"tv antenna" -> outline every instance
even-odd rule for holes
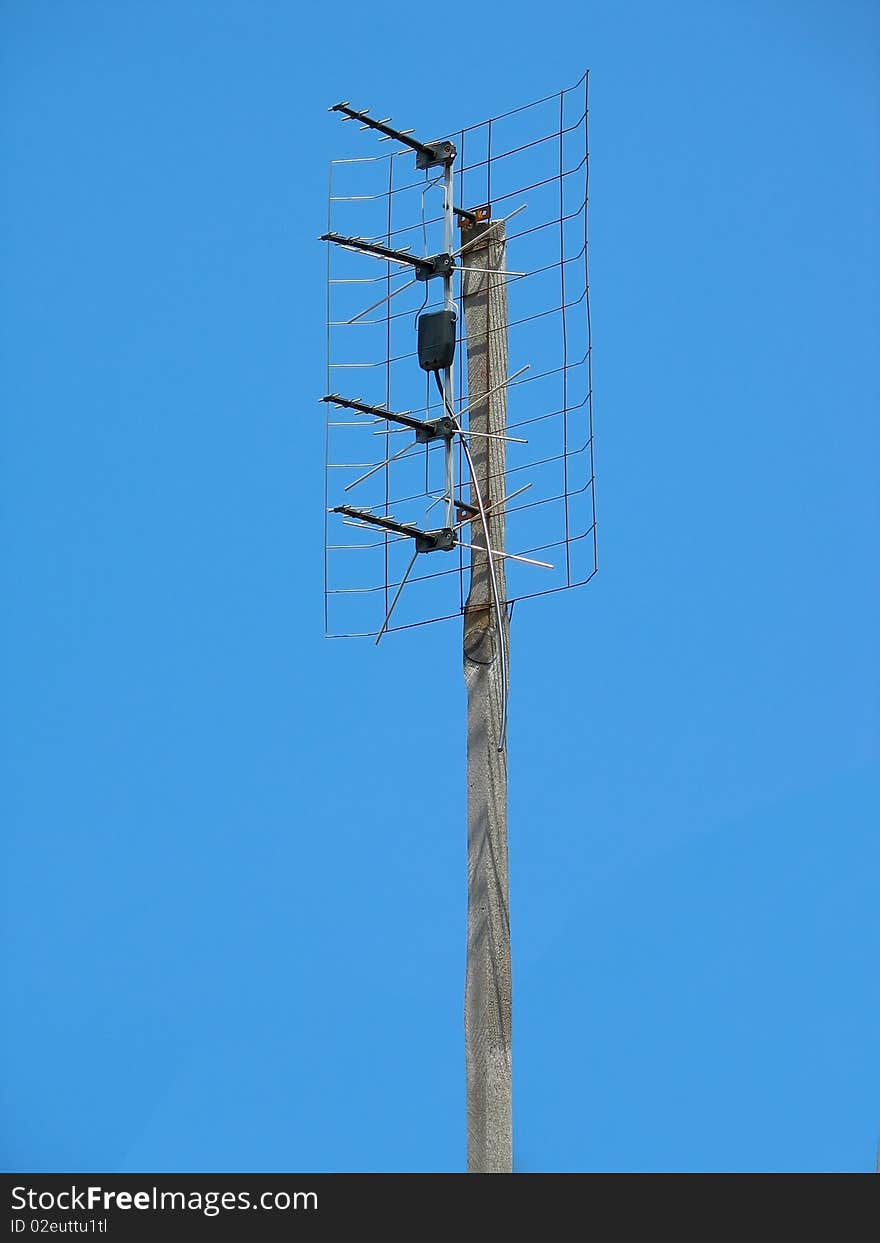
[[[441,138],[423,139],[345,101],[330,109],[393,148],[331,162],[327,222],[327,364],[325,466],[325,633],[330,637],[372,637],[376,643],[396,631],[462,616],[467,706],[468,910],[465,1027],[468,1169],[473,1172],[511,1172],[511,996],[507,821],[507,742],[511,622],[515,603],[584,585],[597,571],[587,233],[588,185],[588,79],[586,72],[574,86]]]

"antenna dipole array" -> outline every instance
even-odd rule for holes
[[[495,608],[512,610],[514,602],[589,582],[597,568],[587,245],[588,155],[586,74],[576,86],[440,139],[424,140],[344,101],[330,109],[393,147],[389,154],[360,154],[331,164],[327,227],[327,314],[325,632],[331,637],[372,636],[463,614],[471,559],[487,546],[489,567],[504,562],[504,588],[496,591]],[[503,480],[475,479],[472,449],[486,433],[470,430],[466,362],[469,350],[462,299],[465,270],[505,284],[509,308],[510,374],[491,377],[491,393],[503,389],[507,399]],[[507,260],[503,272],[476,267],[472,247],[496,227],[504,229]],[[488,514],[481,511],[480,482],[504,509],[507,549],[491,549]]]

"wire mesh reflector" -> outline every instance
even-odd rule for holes
[[[588,75],[573,87],[447,136],[455,143],[454,184],[456,208],[488,208],[492,220],[506,219],[506,254],[507,280],[509,371],[504,489],[508,553],[552,563],[552,570],[510,559],[506,563],[507,604],[587,583],[597,569],[588,267]],[[343,504],[425,530],[443,526],[443,440],[418,445],[411,429],[377,415],[326,402],[325,481],[325,633],[332,637],[377,636],[414,555],[413,538],[329,510]],[[441,399],[416,354],[416,318],[420,311],[442,308],[442,281],[417,279],[414,267],[327,242],[327,393],[422,420],[443,417]],[[327,231],[422,257],[443,252],[442,168],[417,173],[412,150],[398,149],[386,154],[331,162]],[[389,632],[460,616],[466,599],[470,551],[461,546],[418,556],[396,603]],[[465,430],[468,426],[467,345],[459,274],[454,276],[458,308],[454,407]],[[456,496],[465,503],[470,495],[470,483],[459,443]]]

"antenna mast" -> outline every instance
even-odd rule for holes
[[[503,556],[493,565],[481,524],[472,518],[470,588],[464,611],[463,658],[468,701],[467,734],[468,905],[465,1010],[468,1170],[477,1173],[512,1172],[511,1065],[511,973],[508,876],[506,710],[510,623],[507,610],[494,608],[492,570],[498,599],[506,601],[506,579]],[[494,273],[505,269],[504,223],[462,225],[464,271],[462,278],[471,431],[480,433],[471,449],[474,469],[471,506],[486,506],[489,548],[505,552],[504,484],[506,461],[506,388],[495,387],[498,377],[508,376],[508,325],[506,279]]]
[[[338,160],[331,163],[327,232],[327,307],[325,631],[331,637],[373,637],[454,617],[463,621],[463,667],[467,698],[467,952],[464,1008],[468,1171],[513,1171],[511,1108],[511,972],[507,825],[508,779],[507,736],[511,621],[514,603],[588,583],[597,570],[589,294],[587,274],[587,74],[576,85],[439,140],[424,141],[343,101],[330,109],[394,146],[390,154]]]

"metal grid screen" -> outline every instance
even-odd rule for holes
[[[508,552],[552,563],[552,569],[511,560],[506,561],[507,604],[585,584],[597,571],[588,264],[588,78],[586,74],[575,86],[447,136],[458,148],[453,170],[455,208],[488,208],[492,220],[505,219],[507,280],[509,349],[506,465],[504,487]],[[325,633],[330,637],[377,636],[412,554],[412,541],[330,511],[342,502],[424,528],[440,525],[444,449],[439,442],[419,446],[406,427],[326,403],[325,480]],[[442,306],[441,281],[416,281],[412,267],[327,243],[327,391],[424,420],[442,416],[441,399],[416,358],[416,318],[420,311]],[[426,256],[442,252],[442,170],[416,171],[412,150],[331,162],[327,230]],[[460,547],[420,556],[395,607],[389,632],[460,616],[467,594],[469,550]],[[454,385],[460,421],[467,430],[467,356],[459,274],[454,276],[458,313]],[[459,443],[456,495],[466,501],[471,490]]]

